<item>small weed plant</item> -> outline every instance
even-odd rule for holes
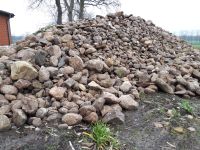
[[[180,106],[180,107],[188,113],[193,114],[194,109],[189,102],[190,101],[185,100],[181,101]]]
[[[93,142],[97,143],[96,144],[96,148],[99,150],[104,150],[108,149],[111,150],[109,149],[118,150],[119,148],[119,142],[114,136],[107,124],[100,122],[95,123],[92,127],[92,129],[91,133],[83,133],[94,141]]]
[[[179,118],[181,115],[179,111],[174,108],[172,110],[172,117],[175,118]]]

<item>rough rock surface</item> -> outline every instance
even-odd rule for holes
[[[0,131],[5,131],[11,128],[11,124],[9,118],[8,117],[4,115],[0,115]]]
[[[11,78],[14,80],[23,79],[30,80],[35,79],[38,75],[38,73],[36,69],[29,63],[25,61],[18,61],[14,62],[11,66]]]
[[[200,74],[200,51],[194,49],[184,41],[162,29],[156,26],[150,21],[146,21],[142,18],[131,15],[124,15],[122,12],[114,14],[110,14],[105,17],[99,16],[95,19],[72,22],[62,25],[46,28],[34,35],[27,36],[23,41],[20,41],[5,50],[0,50],[0,112],[2,119],[0,124],[2,129],[10,127],[10,122],[17,126],[28,123],[37,126],[47,122],[60,123],[62,122],[68,125],[74,125],[83,121],[91,123],[103,118],[104,122],[124,122],[124,117],[122,109],[131,110],[139,107],[138,100],[141,91],[149,94],[160,91],[185,97],[188,97],[200,95],[200,88],[199,84]],[[2,123],[3,118],[6,122]]]

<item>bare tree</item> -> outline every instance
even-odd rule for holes
[[[83,11],[86,11],[86,7],[91,6],[99,8],[104,7],[108,7],[106,8],[113,7],[119,7],[120,5],[120,4],[119,0],[77,0],[77,2],[79,6],[79,13],[78,17],[79,19],[83,19],[84,18],[84,14],[85,12]]]
[[[29,7],[33,9],[35,9],[39,7],[49,7],[54,8],[55,5],[56,7],[55,6],[56,10],[57,11],[55,11],[57,15],[56,19],[56,23],[58,24],[62,24],[62,17],[63,13],[62,9],[61,0],[29,0],[30,4]]]
[[[69,21],[73,21],[73,17],[75,2],[75,0],[64,0],[64,5],[67,11],[68,19]]]
[[[43,4],[46,5],[50,4],[54,5],[56,9],[57,19],[57,24],[62,24],[63,17],[62,17],[66,12],[69,21],[72,21],[76,19],[74,18],[83,19],[84,19],[88,7],[95,7],[99,8],[104,7],[108,8],[113,7],[119,7],[120,5],[120,4],[119,0],[28,0],[32,2],[31,3],[30,6],[33,8],[37,8]]]
[[[62,12],[63,14],[61,4],[60,0],[55,0],[55,2],[57,9],[57,24],[62,24]]]

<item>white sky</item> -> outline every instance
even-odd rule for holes
[[[132,14],[135,16],[140,16],[145,19],[153,21],[156,25],[161,27],[171,32],[183,30],[200,30],[200,14],[199,10],[200,4],[200,0],[121,0],[122,5],[121,8],[126,14]],[[50,16],[47,10],[28,10],[28,0],[0,0],[0,10],[8,11],[14,13],[15,17],[11,19],[11,27],[13,35],[18,35],[31,33],[48,24],[52,21]],[[94,12],[99,12],[98,10]]]

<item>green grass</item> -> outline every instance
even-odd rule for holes
[[[188,113],[193,114],[194,109],[189,102],[190,101],[184,100],[183,101],[182,100],[180,104],[179,104],[181,108],[187,112]]]
[[[172,110],[172,117],[175,118],[179,118],[181,115],[178,109],[177,111],[174,107]]]
[[[192,44],[193,47],[197,49],[200,49],[200,43],[198,44]]]
[[[109,149],[118,150],[120,145],[119,142],[114,136],[107,124],[101,122],[97,122],[99,123],[95,123],[92,127],[92,129],[91,133],[85,133],[86,137],[87,136],[95,142],[96,146],[97,149],[100,150],[104,150]]]

